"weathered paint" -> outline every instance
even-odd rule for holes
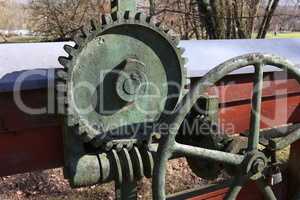
[[[0,116],[0,139],[1,151],[0,155],[6,155],[6,157],[0,156],[0,162],[7,165],[1,165],[1,176],[38,170],[59,167],[63,166],[63,156],[62,135],[61,130],[58,124],[58,119],[50,120],[46,118],[41,121],[40,117],[36,117],[40,122],[36,124],[36,120],[27,120],[31,117],[20,112],[10,97],[11,93],[0,93],[0,100]],[[250,104],[251,77],[247,75],[243,75],[234,78],[230,76],[223,79],[226,82],[233,81],[231,86],[233,90],[227,90],[222,86],[217,87],[221,90],[225,91],[224,106],[221,110],[221,118],[227,122],[231,122],[241,130],[247,130],[249,123],[249,118]],[[288,82],[278,86],[274,80],[266,90],[270,92],[264,92],[263,96],[269,97],[263,101],[262,113],[266,112],[268,117],[275,117],[276,113],[274,107],[284,109],[282,102],[275,103],[273,92],[281,86],[283,88],[287,87],[291,95],[282,99],[288,99],[289,104],[288,117],[289,122],[299,122],[300,111],[298,107],[300,100],[299,94],[297,90],[299,87],[298,82],[291,78]],[[40,90],[29,90],[22,95],[26,101],[35,103],[37,107],[46,105],[47,101],[46,90],[38,89]],[[294,180],[299,171],[297,167],[298,160],[297,157],[300,151],[299,145],[293,145],[293,166],[296,170],[292,171],[290,180]],[[200,195],[199,199],[222,199],[222,192],[225,193],[226,189],[216,190],[211,193],[207,192],[203,197]],[[241,193],[243,199],[258,191],[248,189]],[[278,126],[286,123],[286,120],[275,120],[272,126]],[[19,161],[16,169],[16,156]],[[296,185],[292,183],[289,189]],[[232,91],[236,96],[230,95]],[[21,160],[22,154],[24,159]],[[246,91],[245,93],[238,91]],[[266,124],[264,127],[268,127]],[[221,195],[215,195],[216,193]]]
[[[268,168],[268,162],[265,154],[258,151],[258,144],[260,124],[262,95],[263,77],[263,67],[268,65],[276,67],[288,72],[296,77],[299,82],[300,78],[300,70],[291,62],[283,58],[274,55],[254,53],[233,58],[219,65],[209,72],[195,84],[184,98],[175,111],[169,117],[165,122],[169,124],[171,128],[168,131],[159,142],[158,155],[155,164],[152,186],[153,196],[153,200],[162,200],[166,198],[165,189],[166,166],[168,161],[174,152],[181,150],[180,153],[184,153],[196,155],[200,158],[208,158],[217,161],[221,161],[221,157],[225,157],[222,152],[214,153],[214,156],[209,157],[203,149],[195,147],[183,148],[175,141],[176,136],[181,125],[186,116],[191,110],[200,96],[205,94],[209,87],[213,86],[224,77],[232,72],[248,66],[255,66],[254,83],[259,83],[258,93],[255,93],[255,90],[252,91],[253,98],[252,99],[254,109],[258,111],[256,114],[250,111],[252,116],[250,122],[250,128],[252,131],[248,137],[248,148],[245,154],[245,158],[240,166],[241,168],[240,173],[235,177],[229,192],[224,199],[231,200],[236,200],[243,186],[250,180],[255,180],[260,189],[264,194],[267,199],[273,200],[277,199],[269,184],[266,183],[266,179],[262,174],[263,170]],[[225,156],[233,163],[237,163],[240,158]],[[256,165],[261,165],[262,167],[257,168]]]

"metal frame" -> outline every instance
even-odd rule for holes
[[[295,75],[298,80],[300,80],[300,70],[287,60],[273,55],[260,54],[256,53],[242,56],[232,59],[220,65],[212,70],[196,83],[195,87],[185,96],[182,102],[173,114],[168,119],[170,120],[161,123],[167,123],[171,129],[166,133],[162,133],[163,137],[160,141],[158,152],[158,156],[155,165],[153,181],[153,200],[160,200],[166,199],[165,190],[165,183],[166,167],[168,159],[175,153],[197,156],[201,158],[213,160],[240,166],[243,172],[236,177],[226,198],[228,200],[232,200],[236,199],[242,188],[249,180],[255,180],[260,189],[263,193],[266,199],[275,200],[276,198],[271,188],[266,182],[263,173],[268,164],[266,156],[258,150],[260,131],[260,122],[261,106],[263,79],[263,66],[270,65],[279,68]],[[255,66],[255,76],[254,87],[258,93],[253,92],[250,128],[250,133],[248,137],[248,147],[247,152],[244,156],[209,150],[201,148],[179,144],[175,141],[176,136],[181,124],[199,97],[217,82],[227,75],[236,70],[248,66]],[[300,137],[288,136],[292,138],[289,142],[298,141]],[[279,147],[287,146],[285,144]]]
[[[63,166],[63,155],[62,129],[59,124],[59,120],[56,116],[52,119],[50,116],[44,117],[36,116],[34,120],[29,120],[31,117],[19,111],[12,98],[11,92],[3,93],[0,92],[0,118],[3,119],[5,130],[0,130],[0,141],[1,147],[0,152],[0,161],[7,164],[0,166],[1,176],[5,176],[18,173],[22,173],[39,170],[54,168]],[[252,81],[251,74],[243,74],[241,75],[229,75],[221,80],[227,86],[218,85],[212,90],[227,91],[224,95],[220,102],[223,105],[219,116],[221,121],[225,123],[231,123],[238,127],[238,131],[242,132],[246,130],[249,123],[249,117],[247,114],[250,110],[249,102],[251,102],[250,96]],[[274,97],[275,95],[274,91],[278,90],[278,85],[283,88],[288,88],[285,93],[289,107],[287,111],[288,121],[280,119],[275,120],[272,124],[263,125],[263,128],[269,128],[289,123],[298,123],[300,110],[298,106],[300,98],[299,95],[299,85],[293,76],[289,76],[286,83],[282,83],[280,76],[273,76],[273,73],[265,73],[266,77],[271,84],[263,93],[262,111],[269,111],[263,115],[269,118],[276,114],[273,109],[275,105]],[[29,102],[35,107],[43,107],[47,105],[47,93],[46,88],[32,90],[22,91],[22,96],[25,102]],[[287,177],[289,184],[289,189],[295,187],[298,183],[293,185],[293,181],[297,179],[299,170],[297,169]],[[294,162],[289,165],[298,165],[298,156],[300,143],[294,145],[291,151],[294,156]],[[252,187],[248,190],[248,186],[246,192],[244,189],[241,195],[242,199],[253,196],[256,192],[256,188]],[[201,195],[200,199],[207,199],[207,196],[213,197],[220,193],[224,194],[223,190],[214,189],[206,195],[196,194]],[[282,107],[280,101],[275,110],[282,109],[286,109],[286,106]],[[200,78],[194,78],[191,83],[198,82]],[[282,185],[276,189],[283,187],[285,191],[286,185]],[[41,118],[37,124],[36,118]],[[289,192],[293,195],[294,191]],[[275,72],[276,74],[282,72]]]

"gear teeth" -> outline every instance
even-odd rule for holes
[[[185,74],[185,78],[187,78],[187,68],[183,67],[185,68],[182,69],[184,74]]]
[[[87,24],[89,25],[83,27],[82,30],[85,34],[85,36],[86,38],[90,36],[94,31],[94,29],[91,24]]]
[[[80,137],[84,143],[89,143],[92,139],[86,131],[85,131],[81,133],[79,133],[79,135]]]
[[[71,56],[73,57],[75,54],[75,48],[69,45],[66,45],[63,47],[66,52]]]
[[[65,70],[60,69],[56,71],[56,76],[60,79],[66,80],[68,76],[67,72],[63,71]]]
[[[125,11],[124,15],[124,19],[127,20],[131,19],[130,18],[130,11]]]
[[[102,20],[102,25],[107,25],[112,23],[113,21],[112,17],[110,16],[112,15],[102,15],[101,20],[102,18],[101,22]]]
[[[185,49],[183,48],[178,48],[177,50],[181,56],[185,53]]]
[[[183,63],[185,66],[188,62],[189,61],[188,58],[185,57],[181,59],[183,59]]]
[[[82,134],[86,133],[86,128],[81,120],[79,122],[79,135],[84,135]]]
[[[151,15],[150,17],[149,15],[147,18],[146,16],[146,21],[147,23],[151,23],[152,19]]]
[[[91,25],[92,30],[95,31],[101,30],[101,23],[97,20],[96,19],[92,19],[90,23]]]
[[[138,12],[137,14],[136,12],[135,19],[136,20],[142,21],[143,15],[142,13]]]
[[[86,38],[88,34],[88,29],[87,31],[86,26],[85,28],[84,26],[79,29],[80,30],[79,34],[82,38]]]
[[[173,44],[176,46],[178,46],[180,42],[180,38],[177,36],[173,36],[172,39]]]
[[[84,42],[85,38],[81,33],[79,33],[75,35],[73,39],[77,46],[78,45],[79,46]]]
[[[57,97],[57,101],[65,108],[67,116],[67,122],[70,127],[75,127],[79,136],[86,142],[92,142],[98,134],[99,130],[92,127],[83,122],[79,115],[76,111],[72,106],[71,87],[71,80],[68,80],[71,76],[73,64],[76,60],[75,59],[85,44],[88,43],[88,40],[98,36],[100,34],[105,30],[115,26],[126,24],[138,24],[147,27],[152,28],[150,29],[158,32],[158,33],[171,43],[179,59],[181,66],[181,71],[183,79],[183,86],[186,82],[186,68],[184,68],[184,64],[187,60],[181,57],[184,52],[183,49],[178,47],[180,39],[171,35],[172,31],[168,29],[164,29],[162,23],[155,23],[156,19],[153,17],[148,17],[142,13],[134,13],[127,11],[124,13],[117,12],[110,15],[102,15],[100,20],[91,20],[90,25],[86,26],[88,30],[81,28],[78,32],[73,39],[76,45],[74,47],[70,46],[64,46],[65,51],[69,54],[69,57],[59,57],[59,63],[66,68],[60,72],[57,72],[57,76],[62,78],[62,80],[58,80],[57,86],[57,90],[62,92],[66,95],[62,98]],[[122,148],[132,148],[132,146],[122,146]],[[182,97],[180,93],[179,102]]]
[[[118,19],[118,12],[112,12],[111,15],[111,17],[113,21],[117,21]]]
[[[71,60],[69,58],[61,56],[61,57],[58,58],[59,63],[66,68],[68,68],[68,66]]]
[[[137,13],[135,17],[136,21],[143,23],[147,23],[146,20],[147,17],[142,13]]]
[[[189,87],[191,83],[191,79],[190,78],[186,78],[186,83],[187,89]]]
[[[68,120],[68,126],[73,127],[78,125],[79,121],[75,116],[71,115],[69,115]]]
[[[91,132],[88,131],[89,127],[86,127],[81,120],[80,122],[79,120],[79,129],[78,133],[82,140],[86,143],[87,143],[93,140],[96,136],[96,135]]]
[[[159,28],[162,28],[163,30],[162,23],[160,22],[156,23],[155,22],[155,26]]]
[[[68,105],[68,102],[66,98],[64,97],[58,97],[57,100],[58,104],[61,105]]]
[[[67,87],[65,83],[64,82],[60,82],[56,84],[56,90],[59,92],[67,92]]]
[[[170,29],[165,29],[164,31],[167,35],[170,31]]]

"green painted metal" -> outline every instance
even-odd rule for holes
[[[300,70],[293,64],[287,60],[273,55],[259,54],[250,54],[232,59],[216,67],[199,80],[178,106],[174,113],[169,116],[166,121],[160,122],[167,124],[170,128],[160,141],[155,166],[153,180],[153,200],[162,200],[166,199],[165,190],[165,184],[166,166],[168,159],[172,157],[173,153],[177,153],[195,156],[239,166],[241,170],[237,173],[237,178],[232,187],[226,199],[229,200],[234,200],[243,186],[247,180],[254,180],[263,186],[260,187],[266,198],[272,200],[276,198],[270,187],[262,184],[266,177],[264,173],[266,170],[270,168],[268,158],[265,154],[258,149],[258,143],[260,131],[260,120],[259,120],[261,101],[261,92],[263,81],[263,66],[268,65],[274,66],[293,74],[300,81]],[[251,132],[249,135],[248,151],[243,155],[241,155],[205,149],[197,147],[179,144],[175,140],[176,136],[183,121],[187,115],[191,110],[199,98],[206,92],[208,88],[212,86],[228,74],[236,70],[248,66],[255,66],[256,76],[255,82],[258,86],[259,92],[253,94],[254,99],[253,104],[255,110],[259,112],[258,117],[252,112]],[[289,141],[294,143],[294,138]]]
[[[249,143],[248,148],[249,146],[249,151],[255,150],[258,148],[259,142],[259,138],[261,114],[262,91],[263,87],[263,63],[258,63],[260,64],[255,65],[255,68],[254,89],[252,100],[251,120],[250,131],[250,135],[248,136],[249,140],[248,141]]]
[[[183,52],[178,46],[177,41],[168,36],[167,32],[149,21],[141,13],[135,14],[127,13],[122,17],[115,19],[103,16],[102,27],[95,23],[73,39],[78,44],[74,47],[68,46],[64,48],[71,57],[67,58],[62,57],[58,59],[68,72],[64,82],[60,82],[67,88],[66,96],[62,101],[67,104],[68,110],[66,119],[70,127],[78,127],[78,134],[82,136],[83,142],[92,142],[95,148],[103,147],[107,150],[116,147],[111,145],[113,141],[126,141],[130,143],[149,139],[152,132],[144,134],[139,134],[140,131],[144,131],[147,124],[157,122],[164,111],[172,111],[180,100],[186,80],[183,60],[181,56]],[[126,146],[126,142],[119,142],[119,147]],[[116,22],[110,23],[111,19]]]
[[[211,150],[225,151],[228,146],[232,143],[232,139],[226,135],[222,134],[219,134],[218,130],[219,122],[219,101],[218,97],[214,96],[202,96],[197,102],[197,103],[192,110],[185,119],[179,132],[177,136],[177,141],[181,143]],[[207,180],[215,180],[221,174],[224,167],[219,163],[214,161],[210,161],[206,159],[199,159],[199,157],[190,156],[186,156],[187,161],[191,169],[197,176]]]
[[[180,154],[188,156],[199,157],[200,159],[204,159],[211,160],[227,164],[234,165],[238,165],[242,164],[243,160],[244,160],[244,156],[241,155],[237,155],[229,153],[213,150],[211,150],[199,147],[195,147],[187,145],[179,144],[180,143],[175,143],[173,147],[173,152],[176,154]]]
[[[104,184],[115,180],[117,188],[127,188],[122,185],[133,184],[137,181],[145,177],[145,174],[152,174],[154,164],[150,164],[150,167],[143,167],[149,165],[147,160],[153,160],[152,154],[144,147],[137,148],[135,145],[132,149],[128,150],[124,148],[119,151],[113,150],[107,153],[90,153],[86,151],[86,146],[79,137],[68,133],[71,131],[64,131],[64,143],[65,149],[64,156],[65,160],[64,173],[65,177],[69,180],[70,184],[73,188],[77,188],[99,184]],[[131,193],[131,196],[135,193],[128,190],[121,192]]]
[[[115,181],[117,199],[137,199],[136,182],[145,176],[149,178],[152,177],[154,162],[153,156],[146,144],[151,141],[153,130],[148,130],[147,125],[153,124],[162,117],[164,111],[172,112],[183,95],[186,79],[184,66],[183,50],[178,47],[178,40],[168,35],[168,30],[163,29],[159,24],[153,24],[149,18],[139,13],[128,12],[136,9],[135,1],[113,1],[111,6],[117,6],[117,10],[110,15],[103,15],[101,23],[92,20],[91,26],[84,27],[74,38],[75,46],[65,46],[64,48],[70,57],[60,57],[59,62],[65,67],[60,72],[57,87],[65,89],[59,93],[65,96],[58,96],[58,102],[66,112],[64,119],[65,127],[64,135],[65,147],[65,175],[69,180],[72,187],[83,187]]]
[[[270,150],[279,151],[286,148],[291,144],[295,143],[296,141],[300,140],[300,130],[298,129],[291,132],[284,137],[279,138],[275,139],[271,139],[269,145]]]
[[[262,178],[258,180],[257,183],[258,187],[259,187],[263,194],[265,199],[270,200],[277,200],[277,198],[273,192],[272,189],[265,179]]]

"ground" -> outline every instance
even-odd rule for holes
[[[274,33],[270,33],[266,36],[269,38],[275,38],[279,39],[286,38],[300,38],[300,32],[294,32],[290,33],[278,33],[276,36]]]
[[[51,170],[23,174],[0,178],[0,200],[38,200],[42,199],[47,200],[63,200],[67,199],[74,200],[92,200],[101,199],[114,200],[114,187],[113,183],[104,185],[91,187],[83,189],[71,189],[67,181],[63,177],[62,169],[55,169]],[[167,192],[172,194],[178,192],[203,186],[212,183],[223,181],[226,175],[221,175],[219,179],[210,182],[197,177],[189,168],[185,159],[182,158],[175,160],[169,162],[167,174]],[[151,180],[144,179],[140,182],[138,187],[139,191],[139,200],[151,200]],[[278,153],[279,161],[284,164],[286,163],[289,156],[289,148],[288,148]]]
[[[79,200],[114,199],[114,188],[113,184],[106,184],[106,185],[90,187],[85,189],[71,189],[67,181],[63,179],[62,169],[51,170],[38,172],[12,176],[8,177],[0,178],[0,200],[38,200],[42,199],[51,200],[62,200],[66,199]],[[187,166],[185,159],[179,159],[170,162],[168,169],[167,182],[167,191],[172,193],[193,188],[198,185],[203,185],[209,182],[202,180],[194,175]],[[151,184],[150,180],[143,179],[139,184],[139,199],[151,199]]]

